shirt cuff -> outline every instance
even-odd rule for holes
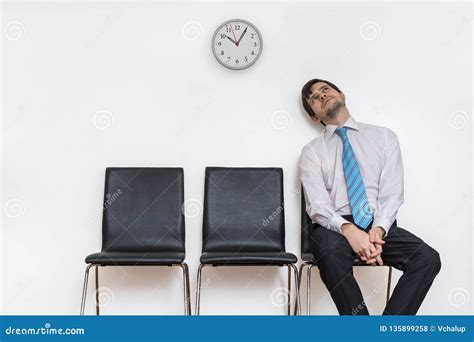
[[[339,215],[335,215],[331,220],[328,228],[339,233],[341,233],[341,226],[346,223],[352,223],[341,216]]]
[[[390,220],[386,219],[387,218],[376,217],[374,220],[372,227],[372,228],[379,227],[383,228],[385,231],[385,235],[382,237],[384,238],[387,236],[391,226],[393,222],[391,224]]]

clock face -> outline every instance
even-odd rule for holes
[[[224,66],[231,69],[238,70],[247,68],[255,63],[261,54],[263,47],[263,43],[261,35],[257,28],[249,22],[241,19],[232,19],[221,24],[214,34],[212,42],[212,50],[217,60]]]

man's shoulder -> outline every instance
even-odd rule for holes
[[[382,131],[386,131],[390,129],[387,127],[382,126],[373,124],[371,124],[363,122],[358,122],[358,123],[359,128],[368,129],[366,130]]]
[[[309,149],[314,149],[318,150],[317,147],[318,147],[325,143],[325,134],[323,131],[323,133],[318,136],[319,137],[314,138],[306,144],[303,147],[302,152]]]
[[[397,137],[396,136],[395,132],[391,129],[387,127],[371,124],[360,122],[358,122],[359,129],[372,134],[379,134],[385,137],[389,135],[393,136]]]

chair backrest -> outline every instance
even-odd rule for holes
[[[285,252],[284,202],[283,187],[283,170],[279,168],[240,168],[206,167],[203,227],[203,252],[220,251],[243,252],[267,252],[272,251]]]
[[[102,230],[102,251],[119,252],[185,252],[185,223],[182,208],[184,197],[183,168],[106,168],[105,191]]]
[[[311,231],[312,221],[306,211],[306,207],[304,191],[303,187],[301,187],[301,255],[308,254],[312,254],[311,245]]]

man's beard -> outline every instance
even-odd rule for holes
[[[345,104],[344,102],[340,101],[334,101],[334,103],[327,111],[326,120],[330,120],[336,117],[339,112],[339,111]]]

